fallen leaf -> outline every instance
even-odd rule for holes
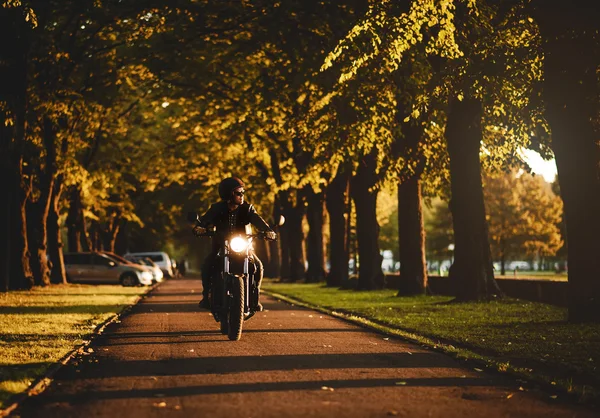
[[[386,338],[382,338],[384,339],[382,340],[389,341],[389,338],[387,337]]]
[[[156,403],[152,404],[156,407],[162,408],[166,407],[166,402],[163,401],[163,402]]]
[[[189,352],[194,352],[194,349],[190,349]]]
[[[173,408],[176,410],[180,410],[181,408],[181,406],[179,405],[177,405]]]
[[[551,395],[550,398],[555,399],[557,399],[558,396],[556,395]]]
[[[508,397],[505,398],[509,399],[513,397],[513,394],[512,393],[506,396]]]
[[[392,416],[397,416],[398,414],[398,412],[394,410],[389,410],[391,411],[388,411],[387,415]]]
[[[407,354],[412,355],[412,352],[408,351],[407,350]]]
[[[483,372],[483,370],[478,368],[474,368],[475,371],[479,372]]]
[[[407,382],[405,381],[399,381],[394,383],[397,385],[407,385]]]

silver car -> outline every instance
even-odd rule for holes
[[[96,252],[81,252],[77,253],[68,253],[64,254],[65,267],[68,281],[76,283],[106,283],[115,284],[119,283],[124,286],[147,285],[151,285],[153,282],[152,272],[148,270],[144,267],[129,263],[123,263],[104,254]]]

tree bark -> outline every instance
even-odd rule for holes
[[[286,219],[286,223],[280,230],[279,239],[280,237],[281,261],[281,278],[284,280],[290,280],[291,276],[290,257],[290,229],[289,208],[291,205],[289,202],[289,191],[284,191],[279,193],[279,197],[282,207],[282,213]]]
[[[52,263],[51,274],[51,283],[58,284],[67,283],[63,252],[63,246],[61,230],[59,222],[59,210],[60,198],[62,194],[63,182],[61,177],[59,176],[55,183],[54,191],[48,219],[48,254]]]
[[[334,287],[338,287],[349,280],[349,260],[350,256],[349,249],[349,231],[347,225],[350,214],[348,213],[350,196],[350,176],[348,172],[340,169],[328,187],[326,195],[326,206],[329,214],[330,226],[330,270],[327,276],[327,286]]]
[[[83,223],[81,205],[81,190],[76,186],[72,186],[69,191],[69,208],[66,222],[67,224],[67,229],[68,251],[71,252],[81,252],[81,238],[80,234],[81,228],[80,224]]]
[[[25,178],[23,170],[23,157],[19,160],[15,186],[13,189],[14,197],[14,201],[18,202],[18,209],[12,213],[11,227],[11,250],[10,257],[12,262],[10,276],[14,283],[10,288],[21,289],[28,289],[34,286],[35,282],[30,263],[30,255],[28,236],[27,217],[27,213],[26,209],[32,186]]]
[[[39,184],[40,194],[36,202],[32,203],[32,207],[30,212],[33,216],[30,231],[30,235],[32,238],[32,243],[35,249],[35,254],[32,265],[34,267],[33,274],[37,285],[46,286],[50,284],[51,271],[48,261],[48,218],[53,199],[56,178],[57,174],[56,131],[52,121],[48,118],[44,117],[42,134],[45,152],[45,166],[39,173]]]
[[[376,212],[378,190],[372,190],[378,180],[375,172],[376,166],[376,152],[372,152],[361,161],[356,174],[352,179],[351,190],[356,209],[356,227],[357,233],[359,265],[358,290],[370,290],[383,288],[385,283],[385,277],[381,266],[383,258],[379,249],[379,234],[380,228],[377,221]]]
[[[552,147],[556,160],[561,194],[564,204],[568,249],[569,317],[570,322],[600,322],[600,197],[600,146],[599,135],[593,123],[597,116],[599,91],[596,71],[599,59],[594,34],[597,30],[597,16],[589,15],[587,8],[569,3],[550,1],[539,5],[538,19],[544,42],[544,73],[543,96],[546,106],[546,116],[551,129]]]
[[[481,175],[480,148],[482,137],[481,119],[482,115],[482,105],[477,99],[467,98],[461,101],[454,98],[450,104],[447,124],[445,133],[450,160],[451,191],[452,195],[450,206],[452,214],[455,240],[454,261],[449,275],[456,279],[458,301],[489,300],[502,293],[494,279],[488,229],[486,219]]]
[[[307,200],[307,218],[309,229],[307,240],[307,250],[308,268],[306,274],[306,281],[313,283],[324,281],[326,276],[325,261],[324,235],[323,233],[325,213],[325,201],[323,192],[319,193],[315,193],[310,186],[307,186],[306,192]]]
[[[290,271],[289,280],[293,282],[301,280],[305,277],[305,259],[303,246],[304,242],[304,234],[302,224],[305,210],[304,203],[304,198],[300,191],[296,191],[297,196],[295,206],[288,202],[286,213],[288,235],[289,255]]]
[[[278,241],[269,241],[265,242],[269,255],[268,261],[265,265],[265,275],[268,277],[277,278],[281,278],[281,251],[280,247],[281,243],[281,233],[282,229],[277,224],[282,213],[279,203],[279,199],[278,196],[275,200],[273,208],[273,225],[271,225],[278,233]]]
[[[23,176],[23,157],[26,140],[25,135],[27,99],[27,60],[30,44],[30,23],[24,20],[23,6],[0,7],[0,54],[2,61],[0,68],[0,101],[5,104],[0,110],[0,160],[3,175],[1,188],[4,208],[0,212],[3,217],[0,221],[0,260],[2,264],[1,271],[0,290],[27,288],[33,286],[33,278],[30,266],[25,207],[32,186]]]
[[[104,250],[115,253],[115,245],[117,238],[121,225],[121,214],[117,211],[110,217],[104,229],[101,234],[102,236],[102,246]]]
[[[399,184],[398,193],[398,214],[399,236],[400,274],[400,279],[409,283],[401,295],[410,294],[425,294],[427,287],[427,274],[425,254],[425,235],[422,211],[421,186],[418,174]]]

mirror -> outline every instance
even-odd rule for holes
[[[188,212],[187,216],[187,220],[191,223],[194,223],[198,221],[199,220],[198,216],[196,212]]]
[[[285,222],[285,217],[282,215],[280,215],[278,223],[278,226],[282,226]]]

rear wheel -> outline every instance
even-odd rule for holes
[[[240,340],[242,332],[242,327],[244,320],[244,280],[240,277],[234,276],[230,276],[231,289],[232,293],[232,298],[230,301],[228,319],[229,327],[228,334],[228,338],[233,341]]]
[[[122,285],[127,287],[136,286],[140,283],[136,275],[132,273],[127,273],[123,275],[122,274],[120,281]]]

